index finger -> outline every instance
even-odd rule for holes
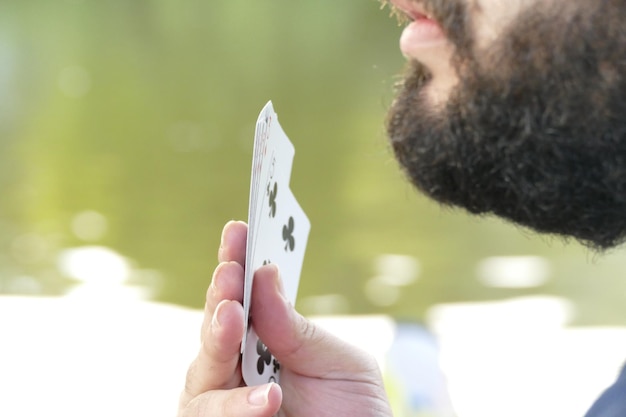
[[[237,221],[230,221],[225,225],[222,233],[222,237],[218,254],[218,262],[229,262],[234,261],[245,267],[246,249],[246,242],[248,227],[245,222]]]

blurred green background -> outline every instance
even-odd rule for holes
[[[385,313],[404,319],[422,319],[429,306],[445,302],[499,299],[523,295],[544,294],[563,296],[574,304],[577,324],[626,324],[626,258],[621,250],[600,256],[576,245],[538,236],[494,219],[479,219],[439,207],[413,191],[400,173],[385,141],[383,119],[404,61],[397,46],[401,29],[374,0],[265,1],[135,0],[21,0],[0,3],[0,292],[6,294],[62,295],[77,284],[59,264],[59,255],[69,248],[94,245],[110,248],[125,257],[133,268],[129,284],[149,290],[152,299],[200,308],[213,270],[222,224],[231,219],[246,219],[254,126],[260,108],[271,98],[283,126],[296,148],[291,188],[313,223],[297,303],[306,314]],[[490,275],[539,275],[534,285],[493,285]],[[492,266],[494,258],[523,260],[502,270]]]

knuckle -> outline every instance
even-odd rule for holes
[[[207,361],[211,366],[218,365],[222,365],[229,364],[233,359],[233,355],[229,352],[224,351],[223,346],[218,343],[214,338],[207,337],[207,340],[203,341],[201,345],[201,353],[206,357]]]
[[[184,417],[213,417],[217,416],[222,417],[228,417],[238,415],[236,410],[242,406],[238,402],[233,400],[232,391],[209,391],[193,399],[185,410]]]
[[[299,332],[302,336],[304,340],[309,341],[313,341],[319,339],[319,332],[317,326],[310,321],[302,317],[299,324]]]
[[[324,337],[323,332],[321,332],[317,326],[312,322],[303,317],[302,316],[295,327],[296,337],[294,338],[297,342],[289,352],[286,352],[287,356],[296,356],[301,350],[307,346],[315,345],[323,341]]]
[[[208,417],[211,415],[206,411],[208,403],[206,400],[206,396],[201,396],[192,399],[184,409],[181,417]]]
[[[197,359],[192,362],[187,371],[185,380],[184,393],[194,397],[195,385],[195,381],[197,381],[197,376],[198,370]]]

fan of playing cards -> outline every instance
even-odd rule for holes
[[[295,150],[292,144],[280,126],[277,116],[270,100],[261,112],[257,121],[254,142],[249,209],[244,292],[243,304],[245,317],[246,329],[242,343],[242,373],[246,384],[250,386],[263,384],[271,381],[278,382],[280,366],[250,325],[249,314],[254,272],[262,265],[273,263],[279,266],[286,296],[291,303],[295,303],[303,260],[310,228],[310,222],[289,188],[290,177]]]

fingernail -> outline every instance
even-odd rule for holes
[[[223,252],[222,251],[224,247],[225,233],[229,225],[232,221],[230,221],[226,223],[223,229],[221,234],[220,243],[219,252]]]
[[[210,295],[214,297],[215,297],[219,294],[220,286],[220,271],[223,267],[224,263],[222,261],[215,269],[211,280],[210,289]]]
[[[226,300],[222,300],[217,306],[212,317],[211,324],[212,322],[212,326],[215,330],[221,326],[219,319],[220,312],[224,303],[226,302]]]
[[[286,298],[286,295],[285,290],[281,276],[281,274],[280,270],[277,265],[273,264],[271,264],[275,271],[274,270],[275,278],[275,284],[279,294],[283,296],[283,298]]]
[[[268,397],[273,383],[268,384],[257,387],[250,392],[248,396],[248,400],[249,404],[256,406],[261,406],[265,405],[268,401]]]
[[[222,231],[221,240],[221,244],[222,246],[224,242],[224,238],[228,229],[235,223],[236,223],[236,221],[232,219],[225,223],[225,224]]]

